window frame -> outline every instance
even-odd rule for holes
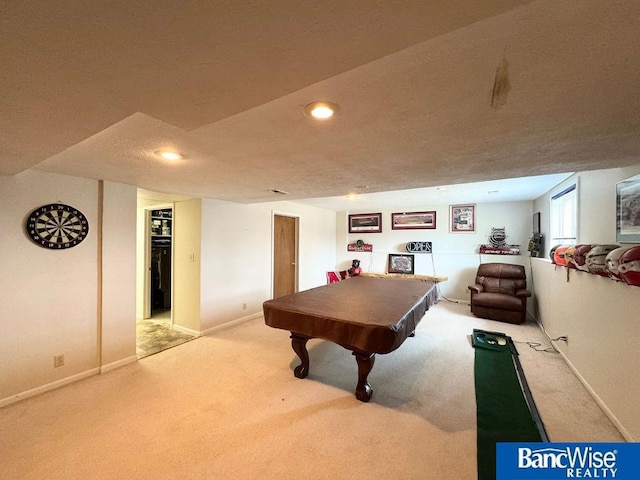
[[[579,229],[579,185],[577,179],[576,182],[558,192],[550,197],[550,201],[549,206],[550,210],[549,235],[551,245],[573,245],[578,243]],[[563,210],[564,214],[560,214]]]

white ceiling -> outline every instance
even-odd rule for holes
[[[428,187],[394,191],[370,193],[358,193],[347,195],[298,200],[298,203],[339,211],[353,211],[376,210],[388,208],[399,208],[405,211],[417,211],[428,210],[439,205],[487,203],[522,201],[535,199],[546,193],[572,174],[552,174],[540,176],[514,178],[462,184],[447,185],[443,191],[436,187]]]
[[[464,184],[465,195],[472,191],[471,183],[640,164],[640,1],[569,0],[558,1],[404,0],[377,2],[371,0],[263,1],[130,0],[126,2],[31,2],[4,2],[0,18],[0,175],[15,175],[29,168],[124,183],[153,191],[247,203],[288,199],[329,206],[351,193],[395,192],[378,201],[421,203],[434,186]],[[331,122],[317,123],[303,116],[302,106],[319,99],[339,103],[342,112]],[[154,152],[171,147],[186,157],[176,164],[162,163]],[[481,197],[489,190],[508,191],[514,181],[494,187],[476,186]],[[475,198],[455,196],[457,202],[485,201]],[[546,185],[556,185],[558,177],[549,177]],[[271,193],[272,189],[287,191],[287,196]]]

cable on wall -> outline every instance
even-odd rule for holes
[[[438,298],[441,298],[451,303],[459,304],[463,303],[461,301],[455,300],[450,299],[443,295],[440,289],[440,287],[439,282],[436,282],[436,290],[438,294]],[[435,265],[435,261],[433,251],[431,251],[430,254],[432,265],[433,275],[437,277]]]

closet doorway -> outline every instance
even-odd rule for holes
[[[176,222],[174,201],[180,201],[167,195],[138,189],[137,288],[136,299],[136,351],[139,359],[159,352],[194,339],[195,336],[180,330],[175,323],[174,313],[176,292],[174,287],[175,233]]]
[[[136,327],[136,348],[138,358],[142,358],[162,351],[170,347],[175,339],[176,334],[181,335],[173,330],[173,317],[172,313],[173,295],[173,209],[170,205],[159,205],[143,209],[144,235],[144,265],[143,300],[144,304],[143,313],[137,320]]]

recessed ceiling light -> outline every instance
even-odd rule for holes
[[[339,111],[340,107],[336,104],[331,102],[323,101],[319,101],[308,104],[304,107],[304,111],[305,115],[311,118],[318,120],[327,120],[333,117]]]
[[[172,161],[175,161],[180,160],[184,157],[182,155],[176,152],[170,151],[159,151],[155,153],[164,159]]]

